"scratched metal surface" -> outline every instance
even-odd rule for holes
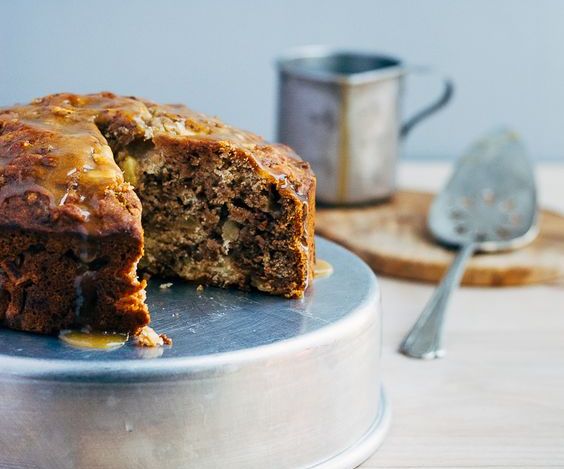
[[[377,293],[376,280],[364,263],[348,251],[326,240],[317,238],[317,256],[328,261],[335,267],[332,276],[315,280],[303,299],[291,300],[258,293],[214,288],[208,288],[198,293],[194,285],[175,280],[169,289],[158,288],[165,280],[151,279],[148,289],[148,301],[153,319],[152,326],[159,332],[165,333],[173,339],[174,345],[157,351],[135,347],[131,342],[115,351],[93,351],[77,349],[64,344],[55,337],[48,337],[0,329],[0,367],[14,374],[35,375],[48,372],[59,373],[70,367],[78,373],[81,366],[85,371],[108,370],[126,367],[132,373],[138,370],[158,367],[163,371],[183,359],[235,352],[288,340],[317,331],[344,318]]]

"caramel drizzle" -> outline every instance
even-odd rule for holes
[[[105,351],[115,350],[123,346],[128,340],[128,334],[122,333],[96,332],[81,330],[62,330],[59,335],[59,339],[66,344],[75,348],[95,350],[107,350]]]
[[[0,190],[0,204],[8,198],[32,192],[47,196],[51,208],[73,205],[73,213],[84,226],[86,233],[93,232],[99,225],[98,215],[99,201],[107,190],[127,190],[122,173],[100,128],[112,127],[114,133],[133,139],[149,139],[160,133],[224,142],[246,152],[254,151],[263,155],[256,159],[260,169],[274,176],[281,190],[290,190],[303,200],[304,194],[293,184],[300,179],[295,173],[304,162],[295,162],[287,174],[282,169],[285,155],[292,160],[299,159],[288,148],[282,148],[277,153],[259,137],[249,132],[237,130],[214,118],[210,118],[181,106],[161,106],[134,98],[124,98],[108,93],[90,95],[58,94],[36,100],[30,104],[0,110],[0,171],[4,176],[5,184]],[[2,148],[2,136],[9,145]]]
[[[326,261],[321,259],[317,259],[315,263],[314,270],[314,278],[321,278],[330,276],[334,272],[334,268],[330,263]]]

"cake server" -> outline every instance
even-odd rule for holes
[[[507,130],[498,130],[477,141],[458,162],[451,178],[444,189],[436,198],[431,207],[428,220],[428,228],[437,241],[445,245],[458,248],[458,252],[451,266],[413,327],[404,339],[400,347],[402,353],[413,358],[432,359],[441,357],[445,354],[442,345],[442,333],[445,314],[451,294],[460,283],[466,263],[475,252],[494,252],[518,248],[533,240],[538,232],[537,222],[538,212],[534,174],[523,145],[515,133]]]

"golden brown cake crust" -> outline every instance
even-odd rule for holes
[[[88,95],[61,93],[37,99],[29,104],[0,109],[0,229],[5,233],[0,242],[0,321],[11,327],[49,333],[72,324],[73,317],[66,310],[60,318],[42,322],[37,309],[45,297],[39,293],[40,273],[49,268],[46,255],[35,256],[36,243],[51,243],[46,251],[62,249],[65,242],[71,245],[64,259],[55,255],[57,268],[71,270],[82,278],[94,263],[100,272],[85,277],[114,275],[120,278],[121,287],[116,291],[127,298],[114,297],[107,290],[96,292],[107,301],[102,323],[115,329],[136,330],[148,323],[148,314],[143,301],[143,287],[135,278],[135,268],[143,251],[143,231],[141,225],[141,203],[132,186],[126,181],[114,158],[120,150],[135,142],[148,142],[161,151],[179,155],[193,148],[208,148],[223,151],[253,167],[257,174],[293,205],[292,248],[300,259],[296,264],[298,280],[291,283],[291,287],[265,290],[288,296],[301,296],[313,274],[314,250],[313,240],[315,179],[308,164],[304,162],[289,148],[283,145],[270,145],[254,134],[233,128],[214,118],[192,111],[182,105],[160,105],[133,97],[122,97],[107,92]],[[105,259],[109,254],[107,239],[129,246],[124,250],[121,270],[106,259],[104,266],[80,258],[80,239]],[[20,271],[27,265],[34,273],[31,279],[9,275],[6,271],[15,261]],[[11,251],[10,240],[20,232],[25,234],[27,241],[21,245],[23,254]],[[67,285],[56,290],[58,295],[74,295]],[[121,319],[122,323],[110,324],[112,314]],[[68,267],[69,259],[77,261],[77,266]],[[75,310],[77,298],[69,302]],[[54,311],[52,304],[44,310]]]
[[[174,139],[184,142],[194,141],[215,142],[238,151],[239,156],[253,161],[263,176],[272,180],[280,189],[307,201],[314,191],[315,180],[309,165],[301,160],[289,147],[281,144],[269,144],[255,134],[237,129],[223,123],[218,119],[195,112],[182,105],[160,105],[133,97],[122,97],[108,92],[86,95],[60,93],[37,99],[29,104],[0,109],[0,216],[2,221],[15,219],[22,224],[32,223],[33,228],[46,230],[61,229],[89,234],[105,234],[113,232],[115,221],[121,230],[126,221],[135,232],[139,207],[135,200],[128,196],[132,188],[125,182],[105,136],[123,145],[139,138],[147,140]],[[18,216],[5,201],[15,196],[21,196],[27,192],[42,194],[48,198],[50,215],[48,222]]]

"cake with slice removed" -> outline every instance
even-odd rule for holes
[[[313,231],[315,179],[308,164],[299,159],[287,146],[266,144],[261,138],[180,106],[165,106],[132,97],[122,97],[109,93],[78,95],[64,93],[45,97],[28,104],[0,109],[0,323],[13,329],[53,334],[63,328],[85,326],[98,330],[137,332],[149,322],[143,281],[138,280],[138,267],[150,273],[212,285],[257,290],[287,297],[301,297],[312,277],[314,257]]]

